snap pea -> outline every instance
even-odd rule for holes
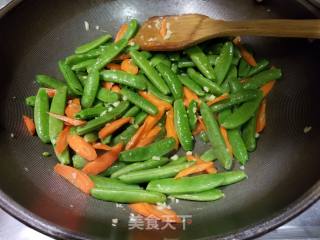
[[[118,178],[124,182],[133,184],[134,183],[141,183],[148,182],[152,180],[157,179],[172,177],[179,173],[182,170],[193,165],[195,163],[191,161],[187,162],[175,165],[159,167],[155,168],[137,171],[122,175]]]
[[[212,146],[215,150],[215,151],[217,158],[225,169],[230,169],[232,165],[232,159],[230,155],[227,150],[225,142],[221,134],[220,129],[217,122],[214,117],[211,110],[206,103],[202,102],[200,105],[200,112],[207,130],[208,137]]]
[[[232,113],[231,109],[229,108],[230,109],[225,109],[220,112],[218,116],[218,121],[221,126],[222,122],[224,122],[226,118],[230,116]]]
[[[101,113],[108,110],[107,109],[107,108],[103,106],[98,106],[96,107],[95,107],[84,109],[77,113],[75,116],[78,119],[82,119],[86,120],[94,118],[100,116]]]
[[[129,52],[132,58],[139,67],[140,68],[142,69],[148,78],[154,85],[156,87],[164,94],[166,95],[170,92],[168,87],[164,81],[160,76],[157,71],[153,68],[147,59],[139,52],[135,50]]]
[[[236,66],[238,65],[240,60],[242,57],[240,52],[238,48],[236,47],[232,48],[234,49],[234,54],[232,62],[233,65]]]
[[[137,93],[125,88],[121,89],[120,93],[125,97],[132,103],[139,107],[146,112],[152,115],[156,115],[158,112],[158,108],[150,102],[145,99],[138,94]]]
[[[139,113],[141,109],[139,107],[135,106],[131,107],[123,116],[124,117],[134,117]]]
[[[171,92],[175,99],[179,99],[183,97],[182,85],[178,78],[172,70],[167,66],[161,62],[160,63],[156,65],[156,69],[159,71],[163,78],[166,82]]]
[[[214,104],[211,106],[211,110],[214,112],[218,112],[227,108],[229,108],[235,105],[245,102],[255,99],[261,94],[260,90],[246,89],[248,90],[244,89],[229,95],[229,98]]]
[[[231,66],[227,76],[228,81],[230,88],[231,93],[234,93],[242,89],[242,86],[240,82],[237,77],[237,68],[235,66]]]
[[[193,148],[193,138],[189,123],[188,116],[182,99],[181,99],[174,101],[174,125],[180,142],[182,147],[185,151],[191,151]]]
[[[225,80],[221,85],[222,90],[223,88],[224,93],[229,93],[230,92],[229,79],[225,79]]]
[[[124,112],[128,109],[129,105],[130,105],[128,101],[121,101],[120,104],[111,111],[102,116],[87,122],[85,125],[77,127],[76,132],[77,130],[77,134],[82,135],[97,130],[102,127],[106,123],[118,118],[119,117],[124,114]]]
[[[99,72],[96,70],[94,70],[89,73],[86,85],[84,86],[83,93],[81,100],[81,104],[84,108],[88,108],[92,106],[96,97],[98,91],[99,85]]]
[[[84,87],[86,84],[88,77],[88,75],[86,74],[82,74],[84,73],[77,72],[76,75],[79,80],[80,81],[82,86]]]
[[[36,98],[36,96],[28,96],[30,97],[25,98],[25,103],[27,106],[34,107]]]
[[[210,54],[215,54],[219,55],[223,47],[223,43],[221,42],[217,42],[219,43],[215,43],[209,47],[208,52]]]
[[[105,189],[113,189],[132,190],[137,190],[141,189],[138,185],[128,184],[121,181],[122,180],[108,178],[100,176],[90,176],[91,179],[94,183],[96,188]]]
[[[216,61],[216,64],[214,70],[214,75],[215,73],[217,83],[220,84],[222,83],[226,76],[232,63],[233,55],[234,55],[233,48],[233,44],[230,42],[226,42],[223,46],[221,50],[220,54]]]
[[[98,38],[94,39],[94,40],[84,44],[76,48],[75,53],[77,54],[81,54],[86,53],[91,50],[96,48],[108,41],[112,38],[112,36],[108,34],[104,34],[106,35],[103,35]]]
[[[116,93],[110,90],[104,88],[100,88],[97,93],[96,98],[105,103],[113,103],[119,100],[119,95]]]
[[[165,54],[159,53],[155,54],[150,60],[150,65],[154,67],[161,62],[164,62],[162,61],[167,62],[165,61],[169,59],[167,59]],[[169,68],[171,64],[169,60],[169,65],[168,64]],[[168,63],[164,63],[166,64]]]
[[[52,77],[45,75],[36,75],[36,81],[40,86],[50,88],[57,89],[66,86],[66,84]]]
[[[43,88],[39,88],[36,98],[35,102],[34,111],[34,121],[36,129],[37,134],[41,141],[45,143],[49,143],[50,142],[49,131],[49,114],[48,116],[49,108],[49,99],[47,95],[46,90]]]
[[[101,72],[101,76],[104,81],[110,82],[117,83],[130,87],[140,90],[142,90],[146,89],[146,85],[144,81],[140,76],[141,75],[134,75],[123,71],[117,70],[105,70]]]
[[[211,80],[215,80],[215,74],[213,69],[209,62],[208,58],[203,52],[200,47],[196,46],[193,46],[193,47],[186,49],[185,51],[197,67],[202,74],[207,78]]]
[[[122,175],[127,174],[131,172],[148,169],[154,168],[165,164],[170,160],[167,158],[161,158],[158,160],[153,160],[153,159],[142,162],[139,162],[128,165],[125,167],[115,172],[111,175],[111,178],[117,178]]]
[[[187,59],[181,59],[178,63],[178,68],[184,68],[195,67],[195,65],[191,60]],[[216,64],[216,61],[218,57],[218,55],[207,55],[210,65],[212,65],[212,66]]]
[[[112,140],[113,144],[117,144],[121,142],[124,142],[122,143],[127,144],[132,137],[136,132],[138,129],[138,125],[134,124],[127,127],[124,131],[119,134]]]
[[[231,129],[236,128],[240,126],[246,122],[252,117],[253,117],[258,108],[263,97],[262,93],[260,91],[259,94],[257,98],[250,101],[244,103],[239,107],[234,110],[232,114],[227,117],[222,123],[222,126],[228,129]]]
[[[76,154],[74,155],[73,155],[72,159],[73,167],[77,169],[81,169],[86,165],[88,161],[84,158]]]
[[[202,154],[200,158],[205,161],[214,161],[216,158],[215,150],[212,148],[210,148]]]
[[[197,123],[197,114],[196,116],[197,111],[197,107],[198,103],[194,100],[192,100],[189,104],[187,111],[189,122],[190,128],[192,132],[196,127]]]
[[[71,69],[74,71],[86,71],[87,67],[91,66],[95,61],[95,59],[90,59],[83,61],[72,66]]]
[[[124,164],[126,163],[121,162],[117,162],[103,172],[99,174],[101,176],[108,177],[115,172],[128,165]]]
[[[251,66],[242,58],[241,57],[239,64],[238,70],[238,74],[240,78],[247,77],[251,69]]]
[[[255,115],[243,126],[242,137],[246,148],[249,152],[253,152],[256,148],[256,136],[255,138],[256,132],[256,115]]]
[[[224,197],[225,196],[223,192],[221,190],[217,189],[214,189],[210,190],[197,193],[176,194],[174,194],[169,196],[179,199],[189,200],[194,201],[214,201]]]
[[[141,51],[141,53],[146,59],[150,59],[152,56],[153,55],[149,52],[147,51]],[[132,49],[129,51],[133,50],[135,49]],[[134,50],[138,50],[140,49],[136,49]]]
[[[178,52],[169,52],[168,55],[169,60],[175,62],[179,61],[180,59],[180,53]]]
[[[178,67],[177,63],[172,63],[171,65],[171,69],[173,73],[177,74],[178,72]]]
[[[208,143],[209,142],[208,133],[207,135],[206,131],[201,131],[199,135],[200,140],[205,143]]]
[[[276,80],[280,78],[281,78],[282,74],[281,70],[276,68],[274,68],[272,69],[266,70],[255,75],[250,78],[243,84],[243,88],[246,89],[255,89],[259,88],[263,85],[272,80]]]
[[[112,136],[113,135],[110,135],[101,140],[101,143],[104,144],[109,144],[111,142]]]
[[[88,133],[83,136],[84,140],[89,143],[94,143],[98,140],[98,136],[96,132],[90,132],[92,133]]]
[[[268,67],[269,63],[269,61],[265,59],[261,59],[263,60],[258,61],[256,66],[251,68],[248,74],[249,77],[254,75],[264,70]]]
[[[175,142],[174,138],[165,138],[165,139],[155,142],[149,145],[144,147],[140,147],[133,149],[124,151],[120,153],[119,159],[120,161],[129,162],[133,162],[144,161],[152,158],[153,157],[160,157],[165,155],[172,151],[175,147]]]
[[[189,76],[185,74],[180,74],[182,75],[178,75],[178,79],[182,82],[181,83],[190,89],[194,92],[199,96],[204,96],[205,94],[205,93],[202,89],[196,82],[196,81],[193,80],[189,78]]]
[[[147,81],[147,86],[148,92],[162,100],[167,101],[165,102],[171,103],[173,102],[173,98],[170,96],[165,95],[158,90],[152,83],[148,82]]]
[[[247,177],[245,173],[241,171],[231,171],[229,172],[194,176],[177,179],[170,178],[164,179],[153,180],[148,184],[146,189],[151,191],[155,191],[167,194],[175,194],[196,193],[206,191],[213,189],[220,186],[227,185],[241,181]]]
[[[126,39],[122,39],[115,43],[113,43],[107,46],[98,58],[97,58],[95,63],[88,67],[88,72],[90,72],[93,70],[98,70],[98,71],[105,67],[106,65],[107,64],[112,61],[112,59],[116,57],[127,45],[128,41]]]
[[[231,129],[227,131],[228,136],[230,143],[232,147],[232,151],[236,159],[243,165],[247,162],[248,158],[248,155],[245,143],[244,142],[241,135],[239,127],[235,129]]]
[[[125,33],[122,38],[123,39],[129,40],[133,37],[134,37],[138,29],[138,21],[135,19],[133,19],[129,22],[128,27]]]
[[[192,68],[188,68],[187,71],[187,73],[191,79],[203,87],[204,87],[208,88],[210,92],[217,95],[221,95],[223,92],[222,88],[214,82],[204,77],[199,73],[193,69]]]
[[[141,112],[139,113],[138,113],[134,120],[134,124],[136,124],[140,125],[145,119],[148,115],[146,112]]]
[[[139,202],[154,203],[164,202],[166,200],[166,196],[162,194],[157,192],[153,192],[142,190],[132,190],[108,189],[104,189],[94,188],[92,189],[91,190],[91,195],[95,198],[102,200],[121,203],[135,203]]]
[[[66,64],[70,65],[71,66],[78,63],[91,59],[97,58],[105,49],[107,46],[111,44],[112,43],[107,43],[109,44],[101,45],[100,47],[91,50],[86,53],[82,54],[76,54],[68,56],[65,60]]]
[[[172,166],[181,164],[187,162],[187,158],[184,156],[180,157],[179,157],[175,160],[171,158],[171,161],[164,166]]]
[[[71,92],[76,95],[81,95],[83,91],[82,85],[81,84],[77,77],[70,67],[71,66],[67,65],[64,61],[59,61],[58,66],[59,64],[59,68]]]

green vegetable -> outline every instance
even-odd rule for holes
[[[36,96],[30,96],[25,99],[25,103],[27,106],[34,107],[36,98]]]
[[[35,102],[34,111],[34,121],[36,129],[37,134],[43,143],[48,143],[50,142],[49,131],[49,114],[48,116],[49,108],[49,99],[47,95],[46,91],[44,88],[40,88],[38,91]]]
[[[228,73],[226,78],[228,81],[230,87],[231,93],[235,93],[243,88],[240,82],[237,77],[237,68],[235,66],[231,66],[231,67]]]
[[[220,125],[221,125],[223,121],[225,121],[226,118],[230,116],[232,112],[230,108],[228,109],[223,110],[219,113],[218,117],[218,121]]]
[[[71,69],[74,71],[78,71],[76,72],[82,71],[86,71],[87,67],[91,66],[94,62],[95,64],[95,59],[90,59],[83,61],[72,66]]]
[[[76,54],[80,54],[87,53],[89,51],[98,47],[104,43],[108,41],[112,38],[112,36],[108,34],[104,35],[103,35],[96,39],[92,41],[82,45],[77,48],[76,48],[75,52]]]
[[[112,43],[107,43],[109,44],[101,45],[100,47],[91,50],[86,53],[82,54],[76,54],[68,56],[65,60],[66,64],[70,65],[71,66],[79,63],[90,59],[94,59],[98,57],[99,57],[100,54],[105,50],[107,46],[111,44]]]
[[[100,88],[97,93],[97,94],[96,98],[105,103],[113,103],[119,100],[119,95],[116,93],[110,90],[104,88]]]
[[[100,114],[107,110],[107,108],[103,106],[98,106],[96,107],[95,107],[84,109],[79,112],[75,115],[76,118],[81,119],[85,119],[85,120],[94,118],[100,116]]]
[[[84,158],[76,154],[74,155],[73,155],[72,159],[73,167],[77,169],[81,169],[86,165],[88,161]]]
[[[190,128],[192,132],[196,127],[197,125],[197,117],[196,112],[197,114],[197,109],[198,103],[194,100],[192,100],[189,105],[187,111],[189,122]]]
[[[81,100],[81,104],[84,108],[88,108],[92,106],[97,94],[99,86],[99,73],[97,70],[93,70],[89,73],[87,81],[85,87],[84,85],[83,94]]]
[[[214,161],[216,158],[216,154],[213,148],[209,148],[207,151],[202,154],[200,158],[205,161]]]
[[[242,58],[241,57],[238,70],[238,74],[240,78],[247,77],[251,69],[251,66]]]
[[[98,139],[98,134],[95,132],[90,132],[92,133],[88,133],[83,136],[84,140],[89,143],[95,143]]]
[[[139,113],[141,109],[139,107],[135,106],[131,107],[123,116],[124,117],[134,117]]]
[[[171,158],[171,161],[167,164],[164,166],[169,166],[178,165],[186,162],[187,160],[188,159],[184,156],[180,157],[179,157],[176,159],[175,160]]]
[[[127,144],[136,132],[137,131],[139,126],[135,124],[127,127],[124,131],[119,134],[112,140],[113,144],[117,144],[121,142],[124,142],[122,143]]]
[[[161,53],[158,53],[154,55],[150,60],[150,65],[154,67],[160,63],[161,62],[162,62],[169,67],[170,67],[171,63],[166,57],[166,55]]]
[[[205,143],[208,143],[209,142],[208,133],[207,135],[206,131],[201,131],[199,135],[200,140]]]
[[[280,78],[281,78],[282,74],[281,70],[276,68],[272,68],[274,69],[267,70],[259,73],[255,75],[250,78],[243,84],[243,88],[246,89],[255,89],[259,88],[265,84],[272,80],[276,80]]]
[[[227,131],[229,140],[232,147],[232,151],[236,159],[243,165],[248,161],[248,155],[245,143],[244,142],[241,135],[239,127],[235,129],[232,129]]]
[[[43,87],[56,89],[60,88],[64,86],[66,86],[66,84],[56,79],[46,75],[36,75],[36,81],[39,85]]]
[[[242,135],[243,139],[246,149],[250,152],[254,151],[256,148],[256,136],[255,138],[256,132],[256,115],[254,115],[243,127]]]
[[[43,152],[42,155],[44,157],[50,157],[51,155],[51,153],[47,152]]]
[[[130,39],[134,37],[138,29],[139,25],[138,26],[138,21],[135,19],[133,19],[129,22],[127,30],[123,36],[122,39],[130,40]]]
[[[178,67],[177,63],[172,63],[171,65],[171,69],[174,74],[177,74],[178,72]]]
[[[103,172],[99,174],[101,176],[108,177],[115,172],[128,165],[124,164],[126,163],[121,162],[117,162]]]
[[[189,75],[183,74],[182,75],[178,75],[178,77],[182,84],[189,88],[190,89],[194,92],[199,96],[204,96],[205,94],[205,93],[202,89],[196,82],[197,81],[192,80],[187,76]]]
[[[144,81],[140,76],[141,75],[134,75],[123,71],[117,70],[105,70],[101,72],[101,76],[104,81],[110,82],[117,83],[140,90],[144,90],[146,87],[146,85]]]
[[[137,190],[142,189],[137,185],[133,185],[122,182],[121,180],[108,178],[100,176],[90,176],[91,179],[94,183],[96,188],[105,189],[110,189],[129,190]]]
[[[68,65],[63,61],[59,61],[58,65],[60,70],[63,75],[68,87],[73,94],[78,95],[82,95],[83,89],[81,84],[79,80],[75,74],[72,70],[69,65]]]
[[[220,190],[216,189],[212,189],[212,190],[205,191],[197,193],[192,193],[180,194],[172,195],[170,196],[176,198],[181,199],[195,201],[214,201],[224,197],[225,196],[223,192]]]
[[[148,82],[147,83],[148,92],[162,100],[167,101],[165,102],[171,103],[173,102],[173,98],[170,96],[165,95],[158,90],[152,83]]]
[[[145,119],[148,115],[148,114],[144,112],[139,112],[141,113],[137,114],[136,118],[135,116],[134,124],[136,124],[140,125]]]
[[[256,66],[251,68],[248,74],[249,77],[254,75],[264,70],[268,67],[269,63],[269,61],[265,59],[263,59],[259,61]]]
[[[220,54],[216,61],[216,64],[214,69],[214,73],[216,77],[216,80],[219,85],[222,83],[226,76],[228,72],[231,65],[234,53],[233,52],[233,44],[230,42],[226,42],[223,46],[221,50]]]

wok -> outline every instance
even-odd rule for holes
[[[145,230],[128,230],[129,209],[125,208],[117,208],[115,204],[96,200],[83,194],[54,173],[52,169],[56,161],[55,157],[45,158],[40,154],[45,151],[52,151],[51,146],[41,144],[38,138],[28,136],[22,122],[22,113],[32,114],[32,110],[24,105],[25,96],[35,94],[37,87],[34,81],[35,73],[45,73],[61,78],[57,66],[57,61],[72,53],[75,47],[101,34],[94,26],[114,34],[121,23],[135,17],[141,22],[150,16],[189,13],[201,13],[217,19],[299,18],[315,18],[313,14],[298,1],[265,1],[260,4],[250,0],[226,1],[222,0],[208,1],[189,0],[159,1],[144,0],[134,1],[81,0],[63,1],[26,0],[0,19],[0,70],[1,74],[0,89],[1,110],[0,127],[0,204],[3,209],[26,224],[46,234],[59,238],[72,239],[158,239],[169,238],[192,239],[207,239],[211,238],[240,239],[256,236],[280,225],[301,212],[317,200],[320,195],[320,152],[319,63],[320,55],[319,42],[302,39],[248,38],[244,39],[256,50],[258,58],[265,57],[271,60],[274,65],[282,68],[284,75],[268,98],[267,119],[267,128],[259,139],[257,151],[251,154],[250,160],[245,169],[250,179],[224,189],[227,198],[216,202],[201,203],[182,201],[170,204],[178,213],[192,216],[185,229]],[[111,223],[114,218],[120,219],[117,226],[112,228]],[[90,23],[90,31],[84,30],[84,20]],[[304,133],[305,126],[312,126],[312,131]],[[201,151],[201,145],[195,151]]]

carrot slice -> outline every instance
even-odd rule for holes
[[[199,103],[200,102],[199,98],[193,91],[186,87],[183,87],[184,97],[184,104],[185,106],[189,106],[190,102],[193,100],[194,100]]]
[[[195,130],[193,131],[193,135],[197,135],[203,131],[207,130],[206,129],[206,128],[203,121],[201,117],[198,117],[198,123]]]
[[[65,109],[65,115],[70,118],[74,118],[77,113],[81,111],[81,106],[79,98],[74,98],[76,99],[69,100],[68,103],[67,107]]]
[[[240,52],[241,55],[246,62],[250,65],[254,67],[257,65],[256,61],[252,54],[249,52],[248,51],[241,43],[241,39],[240,37],[236,37],[233,41],[235,45],[239,48]]]
[[[83,169],[81,170],[87,174],[96,175],[104,171],[108,168],[117,160],[120,153],[123,147],[123,145],[124,144],[120,143],[115,146],[109,151],[98,157],[98,158],[91,162],[87,163]]]
[[[105,144],[103,144],[99,142],[97,143],[92,144],[93,148],[99,150],[104,150],[108,151],[113,149],[114,148]]]
[[[206,172],[210,174],[214,174],[217,173],[217,169],[213,166],[212,166],[208,168],[207,167]]]
[[[121,88],[117,85],[113,85],[111,89],[111,91],[118,93],[120,92]]]
[[[35,125],[33,119],[32,119],[27,116],[23,115],[23,120],[26,127],[31,136],[33,136],[35,133]]]
[[[141,215],[145,217],[152,217],[158,220],[159,220],[161,219],[155,216],[151,215],[151,213],[148,206],[147,207],[148,203],[132,203],[134,204],[129,204],[128,207],[136,213]]]
[[[158,98],[150,93],[144,91],[140,91],[139,93],[142,97],[156,106],[160,106],[164,108],[165,110],[169,110],[172,109],[172,105],[169,103]]]
[[[164,38],[166,36],[167,30],[167,19],[168,18],[164,17],[161,22],[160,33],[160,35]]]
[[[201,158],[196,155],[197,156],[189,155],[187,157],[188,162],[189,161],[196,161],[196,164],[200,164],[205,163],[207,162],[201,159]],[[211,162],[212,164],[213,165],[205,169],[206,172],[209,173],[217,173],[217,169],[215,167],[213,162]]]
[[[122,61],[126,59],[130,59],[131,58],[130,54],[123,53],[119,55],[113,60],[120,61]]]
[[[222,95],[211,100],[207,102],[207,105],[210,106],[221,101],[229,98],[229,94],[227,93],[226,93],[222,94]]]
[[[231,145],[228,137],[227,130],[223,127],[221,125],[220,130],[220,131],[225,142],[228,153],[232,156],[233,154],[232,146]]]
[[[175,177],[175,179],[176,179],[187,176],[193,174],[201,172],[207,169],[208,168],[213,166],[213,163],[211,162],[203,162],[201,163],[197,163],[185,169],[184,169],[178,173]]]
[[[96,150],[88,143],[81,137],[75,134],[69,134],[67,140],[69,145],[77,154],[86,159],[89,161],[92,161],[96,159],[97,157]]]
[[[146,122],[145,120],[144,124],[142,124],[138,130],[129,141],[126,146],[125,149],[126,150],[128,150],[134,148],[138,143],[142,137],[145,133],[145,130],[147,126]]]
[[[48,113],[49,115],[66,123],[74,126],[78,126],[82,125],[86,123],[86,121],[74,119],[70,118],[66,116],[61,115],[49,112]]]
[[[153,142],[156,138],[160,132],[161,131],[161,127],[157,126],[156,126],[148,132],[137,144],[136,147],[140,147],[145,146]]]
[[[56,89],[49,88],[45,88],[46,92],[49,98],[50,96],[50,98],[54,97],[56,93]]]
[[[117,130],[125,124],[131,121],[133,119],[130,117],[126,117],[114,121],[110,123],[107,123],[104,128],[101,129],[98,134],[100,139],[102,139],[108,136]]]
[[[122,70],[129,73],[134,75],[138,74],[139,70],[137,66],[132,62],[132,59],[126,59],[122,61],[121,66],[121,70]]]
[[[259,108],[258,113],[256,125],[256,132],[259,133],[263,131],[266,126],[266,99],[264,99],[261,103]]]
[[[59,134],[56,140],[55,148],[55,152],[58,154],[60,154],[67,148],[68,144],[68,138],[70,127],[68,126],[66,126]]]
[[[128,28],[128,24],[124,23],[126,24],[122,24],[119,29],[116,35],[115,40],[114,42],[118,42],[124,35],[126,32]]]
[[[147,126],[146,125],[145,133],[149,132],[161,119],[164,114],[165,110],[162,106],[158,106],[158,112],[159,110],[158,114],[154,115],[150,115],[146,118],[145,122]]]
[[[168,137],[172,137],[174,138],[176,142],[175,149],[178,149],[179,145],[179,141],[178,137],[174,124],[174,112],[172,108],[167,112],[165,125],[166,131],[166,136]]]
[[[270,81],[261,87],[260,89],[262,92],[264,97],[266,97],[270,92],[274,86],[276,81],[275,80],[271,80],[273,81]]]
[[[59,164],[59,163],[55,165],[54,170],[55,172],[67,180],[75,186],[82,191],[87,194],[89,194],[91,189],[94,187],[94,184],[92,180],[84,173],[72,167],[61,164]]]
[[[113,85],[115,84],[111,82],[104,82],[103,85],[104,88],[108,90],[111,90]]]
[[[110,63],[106,65],[106,68],[112,70],[121,70],[121,65],[119,64],[114,63]]]

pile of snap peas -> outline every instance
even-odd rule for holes
[[[243,58],[240,49],[229,39],[220,39],[194,46],[179,52],[154,52],[141,51],[138,45],[129,40],[135,36],[138,29],[138,22],[132,19],[127,25],[127,29],[119,41],[113,41],[111,35],[107,34],[100,37],[75,49],[75,53],[58,62],[58,66],[64,81],[43,74],[35,76],[40,88],[35,96],[26,97],[26,104],[34,108],[34,119],[37,135],[43,143],[51,143],[55,148],[58,135],[62,132],[66,123],[48,114],[50,112],[64,116],[67,104],[74,99],[79,99],[81,109],[73,116],[79,123],[71,127],[70,134],[81,136],[88,144],[101,143],[112,147],[120,143],[126,147],[149,116],[157,117],[162,109],[156,104],[142,97],[141,91],[147,92],[168,106],[165,112],[173,111],[175,137],[166,132],[166,114],[161,115],[156,124],[161,129],[154,140],[148,145],[120,151],[115,162],[96,175],[89,175],[94,184],[90,192],[93,197],[107,201],[126,203],[146,202],[151,203],[165,202],[167,196],[194,201],[210,201],[221,199],[224,195],[219,187],[239,182],[247,177],[243,171],[228,171],[208,174],[204,172],[178,179],[174,178],[179,172],[197,163],[188,159],[195,146],[195,132],[201,121],[204,126],[197,134],[199,140],[207,144],[208,150],[200,155],[200,159],[207,162],[218,160],[222,169],[231,170],[236,159],[241,165],[247,164],[249,153],[256,149],[257,138],[256,125],[259,107],[266,96],[261,88],[270,82],[281,78],[281,70],[270,66],[268,59],[260,59],[253,67]],[[67,147],[62,153],[56,155],[59,162],[81,171],[92,159],[86,159]],[[100,139],[98,133],[106,124],[128,116],[133,119],[106,137]],[[111,63],[120,64],[124,58],[129,58],[139,71],[136,75],[119,69],[110,69],[106,66]],[[118,86],[118,91],[104,87],[107,82]],[[231,153],[221,129],[226,129],[228,141],[232,148]],[[186,153],[179,156],[175,155],[179,144]],[[48,89],[54,89],[54,96],[48,96]],[[212,101],[222,96],[227,96],[219,102]],[[191,100],[188,92],[193,94]]]

